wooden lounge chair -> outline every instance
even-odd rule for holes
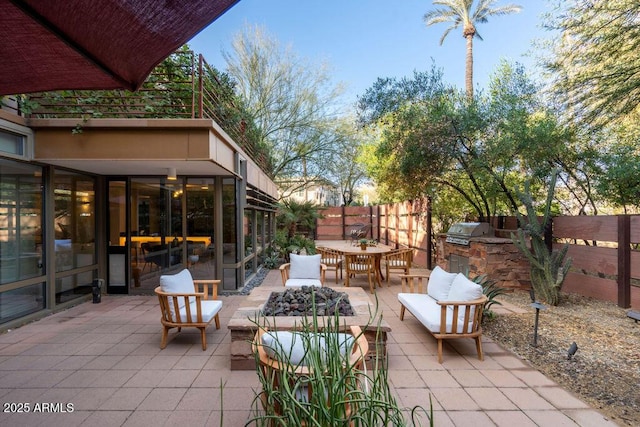
[[[265,327],[258,330],[252,343],[253,352],[257,355],[257,360],[263,381],[269,381],[260,395],[264,406],[270,405],[276,415],[283,415],[283,411],[296,410],[297,405],[288,402],[284,410],[283,401],[293,395],[302,406],[314,401],[314,376],[326,374],[325,372],[316,372],[306,364],[305,357],[317,358],[327,349],[309,349],[307,345],[339,345],[344,355],[344,379],[340,375],[327,377],[321,382],[334,382],[345,388],[344,395],[348,398],[348,391],[360,385],[356,378],[357,373],[362,371],[368,350],[368,341],[359,326],[350,326],[348,334],[342,333],[320,332],[316,334],[322,338],[308,336],[304,339],[301,334],[315,334],[311,332],[300,332],[282,331],[270,332]],[[351,414],[351,403],[346,400],[344,411],[345,418]],[[330,349],[327,354],[334,354],[335,349]],[[327,400],[326,405],[333,404]],[[326,390],[319,391],[324,394]]]
[[[165,349],[167,342],[169,329],[178,328],[179,333],[183,327],[195,327],[201,331],[201,339],[203,352],[207,347],[205,330],[210,323],[215,320],[216,329],[220,328],[219,312],[222,307],[222,302],[217,299],[217,290],[220,280],[193,280],[190,271],[186,269],[175,275],[164,275],[160,277],[160,286],[155,288],[155,293],[158,297],[162,315],[161,320],[163,327],[160,349]]]
[[[319,254],[313,255],[304,255],[290,254],[290,262],[280,266],[280,268],[283,286],[287,287],[315,286],[319,287],[323,286],[325,280],[326,266],[321,263],[321,257]]]
[[[487,297],[483,294],[481,286],[473,282],[460,273],[448,273],[436,266],[428,278],[428,285],[425,293],[424,284],[427,280],[427,275],[402,275],[402,292],[397,295],[400,303],[400,321],[404,320],[405,311],[410,311],[436,339],[438,346],[438,362],[442,364],[443,356],[443,340],[448,339],[471,338],[475,340],[478,359],[483,361],[482,340],[482,329],[481,325],[483,310]]]

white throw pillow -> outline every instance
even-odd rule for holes
[[[290,254],[290,264],[289,279],[320,279],[320,272],[321,256],[320,254],[312,255],[304,255]]]
[[[469,301],[477,299],[481,297],[483,293],[482,286],[470,280],[461,273],[458,273],[458,276],[453,281],[447,301]],[[464,321],[466,307],[459,307],[458,316],[459,321]],[[472,307],[469,316],[469,320],[471,321],[475,313],[475,307]]]
[[[483,295],[482,286],[470,280],[462,273],[458,273],[451,285],[448,297],[445,299],[448,301],[469,301],[477,299]]]
[[[447,272],[438,266],[436,266],[432,271],[429,278],[427,290],[427,294],[437,301],[442,300],[447,300],[453,281],[457,277],[457,273],[451,273]]]

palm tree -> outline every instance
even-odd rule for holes
[[[444,8],[437,8],[424,14],[424,19],[427,26],[445,22],[451,22],[451,26],[445,31],[440,40],[440,45],[442,45],[447,35],[453,30],[462,27],[463,32],[463,36],[466,40],[466,69],[465,78],[466,94],[468,99],[473,98],[473,38],[476,37],[482,40],[482,38],[477,31],[475,25],[479,23],[486,23],[489,16],[497,16],[520,12],[521,6],[512,4],[499,7],[492,7],[498,0],[479,0],[473,14],[471,10],[475,0],[434,0],[432,4],[442,6]]]

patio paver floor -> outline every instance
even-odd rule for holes
[[[184,329],[179,335],[172,331],[167,349],[159,350],[161,329],[158,302],[156,296],[103,296],[101,304],[87,302],[0,335],[0,425],[23,426],[142,426],[157,425],[182,427],[220,425],[221,413],[225,426],[242,426],[249,416],[253,398],[260,387],[255,371],[230,371],[230,333],[225,326],[245,296],[222,296],[221,330],[210,327],[207,331],[208,350],[202,352],[198,330]],[[536,371],[529,365],[487,338],[483,338],[485,361],[478,361],[473,340],[460,340],[445,344],[444,364],[437,364],[436,341],[410,313],[399,322],[399,304],[396,296],[401,288],[396,274],[377,291],[379,306],[392,329],[388,341],[389,373],[392,388],[402,406],[421,405],[428,408],[430,396],[433,402],[436,426],[610,426],[616,424],[566,390]],[[269,272],[261,286],[281,287],[279,270]],[[41,410],[43,403],[59,404],[54,411],[34,413],[37,404]],[[16,412],[20,404],[29,403],[30,413]],[[369,288],[364,279],[355,279],[351,285]],[[327,285],[335,286],[332,277],[327,279]]]

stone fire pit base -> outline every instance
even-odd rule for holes
[[[272,287],[256,287],[246,298],[243,306],[237,309],[228,324],[231,335],[231,348],[230,353],[231,370],[255,370],[256,366],[255,358],[251,351],[251,342],[254,338],[256,331],[256,325],[254,321],[258,319],[258,324],[264,324],[264,319],[259,316],[262,306],[273,292],[282,292],[285,288]],[[340,323],[348,327],[354,325],[360,326],[363,330],[369,344],[369,351],[365,358],[367,365],[370,369],[375,365],[376,350],[381,363],[386,357],[387,334],[392,330],[386,321],[380,322],[380,334],[376,333],[379,319],[370,322],[370,308],[371,300],[363,288],[350,288],[338,287],[334,290],[348,294],[355,316],[340,316]],[[276,324],[277,330],[292,330],[301,322],[300,317],[292,316],[269,316],[267,324],[272,325]],[[328,324],[328,318],[318,318],[320,324]],[[376,308],[371,306],[372,311]]]

